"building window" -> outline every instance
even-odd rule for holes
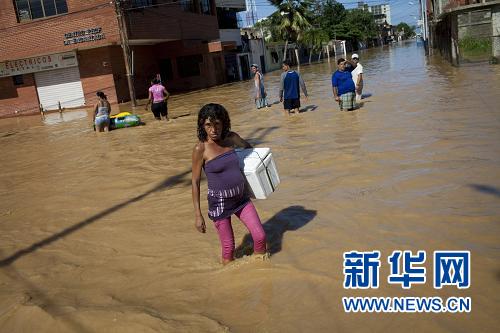
[[[200,0],[200,8],[201,14],[207,15],[211,15],[211,7],[210,0]]]
[[[177,57],[177,66],[180,78],[185,78],[195,76],[200,76],[200,65],[203,61],[202,55],[194,55],[190,56]]]
[[[12,75],[14,85],[22,85],[24,84],[23,75],[14,75],[13,77]]]
[[[68,11],[66,0],[15,0],[15,5],[17,13],[18,21],[20,22],[32,20],[51,16],[61,14],[69,12]]]

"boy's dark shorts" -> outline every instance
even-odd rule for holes
[[[294,99],[284,99],[283,105],[285,110],[297,109],[300,108],[300,99],[298,98]]]

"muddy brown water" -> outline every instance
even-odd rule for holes
[[[422,48],[410,43],[360,52],[365,71],[365,93],[370,94],[359,111],[340,113],[332,98],[330,76],[335,64],[317,64],[300,68],[311,96],[299,116],[283,117],[279,103],[263,111],[255,111],[250,95],[252,82],[242,82],[172,97],[169,105],[174,124],[158,123],[141,106],[137,110],[147,125],[96,135],[92,130],[90,113],[79,111],[47,115],[43,122],[38,116],[0,120],[1,168],[0,185],[0,332],[490,332],[498,330],[500,303],[500,67],[486,64],[453,68],[438,57],[425,58]],[[232,128],[256,146],[271,147],[283,183],[269,199],[254,201],[266,230],[272,258],[266,262],[256,262],[245,257],[222,269],[219,263],[220,250],[218,238],[208,219],[208,234],[200,234],[194,229],[190,185],[191,150],[195,142],[195,113],[206,102],[222,103],[231,112]],[[471,314],[345,314],[341,301],[342,296],[461,296],[473,298]],[[471,288],[462,290],[450,286],[437,291],[432,286],[432,252],[436,250],[470,250],[472,254]],[[364,290],[343,289],[343,252],[381,250],[380,288]],[[395,250],[427,251],[427,282],[407,290],[387,283],[389,270],[386,258]],[[279,71],[264,76],[271,103],[277,100]],[[248,249],[245,228],[234,219],[237,246]]]

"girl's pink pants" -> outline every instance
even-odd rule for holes
[[[252,237],[254,245],[254,252],[259,253],[264,253],[266,250],[266,238],[265,233],[255,207],[251,201],[234,214],[242,221],[249,231]],[[231,216],[214,222],[216,228],[220,239],[222,250],[222,258],[228,260],[232,260],[233,258],[235,247],[234,235],[231,223]]]

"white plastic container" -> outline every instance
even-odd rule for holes
[[[271,193],[275,191],[280,181],[277,169],[272,156],[270,148],[252,148],[248,149],[236,149],[240,164],[240,168],[245,175],[252,198],[261,199],[266,199]]]

